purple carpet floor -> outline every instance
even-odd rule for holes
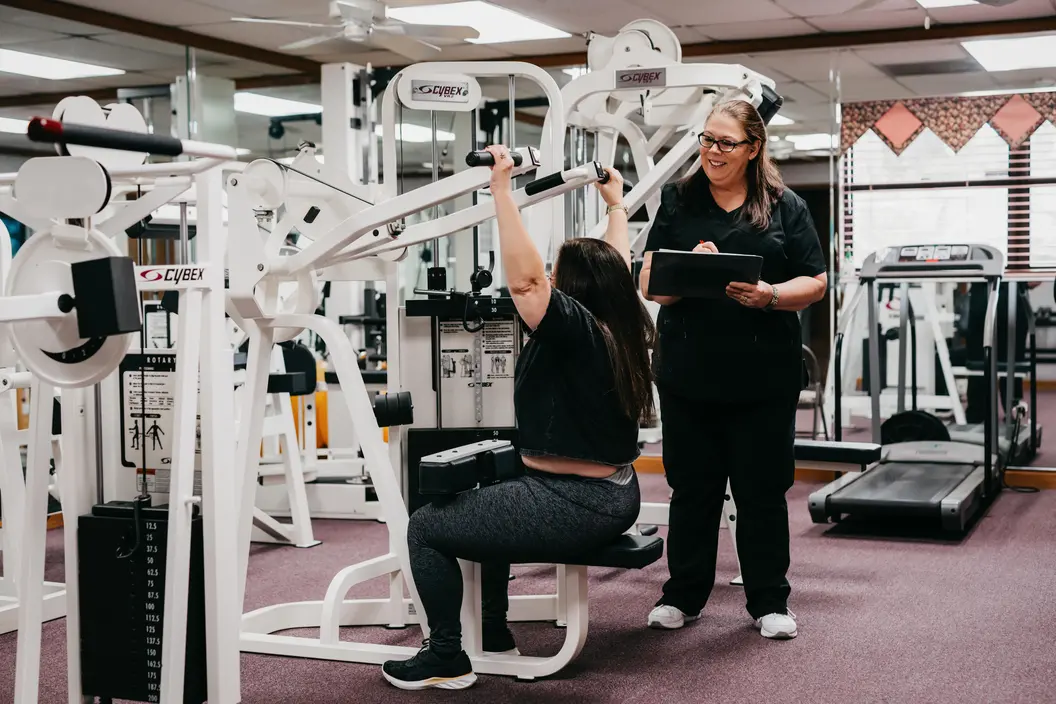
[[[733,550],[725,531],[720,540],[719,583],[702,619],[678,632],[651,631],[642,626],[666,576],[664,560],[642,571],[591,570],[591,632],[580,658],[557,676],[530,684],[487,675],[466,692],[401,692],[387,685],[373,666],[249,655],[242,656],[242,693],[246,704],[323,704],[457,701],[471,703],[640,702],[644,704],[716,702],[1016,703],[1056,703],[1056,492],[1025,494],[1005,492],[964,541],[952,543],[849,537],[810,522],[805,499],[812,486],[800,483],[789,492],[793,548],[791,608],[799,615],[800,636],[792,642],[770,642],[758,636],[744,610],[742,590],[725,584],[736,572]],[[386,528],[372,523],[316,521],[315,531],[324,544],[308,550],[257,546],[252,555],[247,609],[292,600],[321,599],[336,570],[385,550]],[[64,621],[58,620],[44,626],[41,703],[66,702]],[[563,632],[548,624],[513,625],[521,652],[535,656],[557,652]],[[10,702],[14,679],[15,633],[0,636],[0,702]],[[417,646],[420,630],[348,629],[342,637]],[[552,570],[524,568],[512,584],[514,594],[549,589]],[[61,531],[49,533],[48,579],[63,580]],[[667,496],[662,477],[643,476],[645,495],[655,501]],[[357,596],[382,596],[385,588],[380,582],[353,593]]]

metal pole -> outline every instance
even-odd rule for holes
[[[435,183],[439,180],[439,167],[440,153],[437,135],[437,119],[435,111],[430,111],[432,148],[432,182]],[[439,240],[434,240],[431,245],[432,253],[432,266],[439,266]],[[439,219],[439,204],[433,207],[432,219]]]
[[[1012,416],[1012,408],[1014,404],[1014,388],[1017,381],[1016,368],[1016,343],[1017,303],[1019,282],[1011,281],[1007,285],[1007,310],[1008,318],[1007,322],[1006,359],[1006,382],[1005,415],[1006,435],[1011,440]]]
[[[185,200],[180,203],[180,210],[179,249],[177,253],[178,259],[177,263],[182,265],[190,263],[189,243],[188,205]]]
[[[902,283],[900,287],[899,355],[898,360],[898,387],[897,412],[902,413],[905,409],[906,375],[906,355],[909,343],[908,334],[908,326],[911,307],[909,300],[909,283]]]
[[[471,140],[470,138],[471,150],[476,151],[479,147],[477,136],[478,131],[479,117],[478,113],[479,107],[469,113]],[[475,225],[472,230],[473,250],[473,269],[474,273],[478,269],[480,260],[479,253],[480,246],[479,241],[479,226]],[[471,194],[471,202],[474,207],[478,204],[478,194],[477,190],[473,190]]]
[[[516,77],[511,74],[508,78],[509,104],[508,109],[509,113],[508,117],[509,131],[509,142],[507,146],[511,149],[514,149],[516,145],[516,122],[515,115],[516,93]]]
[[[875,280],[870,279],[867,284],[869,338],[870,383],[872,439],[874,443],[880,443],[881,416],[881,402],[879,346],[879,333],[877,327],[877,307]]]

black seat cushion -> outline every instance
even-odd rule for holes
[[[285,393],[294,396],[308,395],[315,392],[315,386],[304,372],[299,372],[276,373],[270,374],[268,378],[268,394]]]
[[[800,461],[834,463],[863,466],[879,461],[881,452],[881,445],[872,443],[839,442],[798,439],[795,442],[795,460]]]
[[[663,553],[663,539],[655,536],[645,536],[625,534],[603,547],[573,559],[562,560],[561,564],[634,569],[641,569],[659,560]]]
[[[361,370],[361,375],[365,384],[382,385],[387,383],[387,370]],[[325,371],[325,380],[328,385],[339,385],[339,379],[336,371]]]

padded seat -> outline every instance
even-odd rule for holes
[[[560,564],[633,569],[641,569],[659,560],[663,553],[663,538],[624,534],[609,544],[588,554],[583,555],[578,559],[562,560]]]
[[[795,442],[795,460],[800,461],[864,466],[879,461],[881,456],[881,445],[872,443],[839,442],[798,439]]]
[[[363,380],[366,385],[383,385],[387,384],[387,370],[361,370],[361,375]],[[327,371],[325,374],[325,380],[328,385],[339,385],[339,381],[337,373],[333,371]]]
[[[285,393],[296,396],[311,394],[315,391],[315,386],[304,372],[271,373],[268,378],[268,394]]]

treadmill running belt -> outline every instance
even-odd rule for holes
[[[975,466],[971,464],[940,464],[895,462],[888,464],[882,464],[866,472],[858,479],[832,494],[829,504],[835,509],[849,513],[897,510],[901,512],[925,515],[939,511],[942,500],[973,472]]]

